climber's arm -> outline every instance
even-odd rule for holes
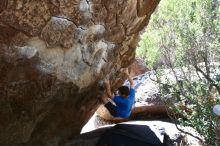
[[[105,82],[105,88],[106,88],[104,96],[103,95],[102,99],[105,105],[106,104],[109,102],[111,102],[112,104],[112,105],[116,106],[116,103],[112,100],[113,96],[112,92],[111,91],[109,80],[105,80],[104,84]]]
[[[130,84],[130,88],[134,88],[134,82],[129,73],[128,69],[129,68],[125,69],[124,73],[125,73],[127,77]]]
[[[109,80],[105,80],[105,83],[106,93],[109,98],[113,98],[113,97],[110,86]]]

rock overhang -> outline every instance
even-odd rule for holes
[[[113,78],[112,83],[116,77],[115,72],[119,71],[121,67],[126,67],[133,61],[138,38],[138,34],[147,24],[153,11],[159,2],[159,0],[145,1],[121,0],[123,1],[113,0],[78,0],[68,1],[64,0],[30,1],[3,0],[0,5],[0,28],[1,32],[0,36],[0,87],[1,97],[0,102],[1,106],[0,115],[0,119],[6,119],[0,121],[3,134],[0,134],[0,145],[16,145],[20,144],[35,145],[46,145],[63,143],[70,136],[79,133],[81,128],[97,108],[102,92],[99,87],[101,82],[108,74]]]

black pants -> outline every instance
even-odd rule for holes
[[[116,106],[115,106],[110,102],[109,102],[104,105],[108,110],[110,112],[112,116],[116,117]]]

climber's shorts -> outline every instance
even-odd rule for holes
[[[104,105],[108,110],[111,114],[112,116],[116,117],[116,106],[114,105],[110,102],[109,102]]]

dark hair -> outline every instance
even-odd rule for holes
[[[122,86],[118,88],[119,94],[121,95],[128,96],[130,91],[128,87],[129,86]]]

